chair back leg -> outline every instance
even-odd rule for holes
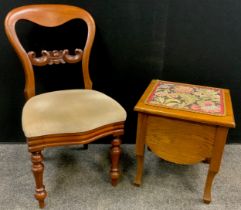
[[[116,186],[118,182],[119,176],[120,178],[119,161],[121,153],[121,147],[120,149],[121,141],[119,136],[117,137],[115,137],[111,144],[112,144],[110,154],[111,152],[111,171],[110,169],[111,182],[113,186]]]

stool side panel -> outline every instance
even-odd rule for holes
[[[215,137],[216,131],[216,126],[211,126],[203,124],[168,118],[163,117],[149,116],[148,119],[148,124],[146,132],[146,143],[155,154],[164,159],[168,161],[180,164],[192,164],[200,162],[208,158],[211,158]]]

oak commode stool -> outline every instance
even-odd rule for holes
[[[209,163],[209,168],[204,191],[203,201],[206,203],[211,203],[211,190],[213,179],[219,170],[224,147],[226,140],[229,128],[234,128],[235,124],[229,90],[216,88],[164,81],[157,80],[153,80],[148,87],[135,107],[135,109],[138,113],[138,120],[136,144],[137,166],[137,172],[134,184],[140,186],[141,182],[143,167],[145,144],[149,147],[151,151],[163,159],[179,164],[192,164],[204,161]]]

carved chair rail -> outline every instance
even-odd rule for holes
[[[55,50],[51,51],[43,50],[41,51],[41,55],[40,57],[36,57],[36,53],[33,51],[31,51],[27,53],[32,65],[38,66],[42,66],[56,64],[75,63],[80,62],[82,59],[83,51],[80,49],[75,49],[75,54],[70,56],[68,48],[63,50]]]

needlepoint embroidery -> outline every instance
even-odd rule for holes
[[[146,100],[145,103],[149,105],[158,106],[167,108],[178,109],[188,111],[201,113],[221,116],[225,115],[224,97],[224,93],[223,89],[201,86],[193,85],[178,83],[164,81],[158,80],[150,94]]]

